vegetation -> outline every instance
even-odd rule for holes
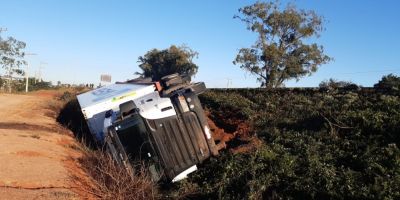
[[[310,11],[299,10],[293,5],[288,5],[285,9],[280,9],[277,2],[259,2],[239,9],[239,15],[234,16],[247,24],[247,29],[258,34],[258,39],[252,47],[240,49],[233,63],[239,64],[241,68],[257,76],[257,80],[261,82],[261,86],[272,88],[282,86],[283,82],[290,79],[297,79],[315,72],[320,65],[328,62],[332,59],[323,53],[323,47],[315,43],[307,44],[304,41],[319,35],[323,28],[323,19],[314,12]]]
[[[397,76],[392,74],[388,74],[390,75],[383,76],[381,80],[376,84],[374,86],[375,88],[382,89],[388,89],[397,90],[397,92],[400,88],[400,77]]]
[[[1,89],[1,88],[10,87],[16,92],[25,92],[26,86],[26,80],[24,79],[18,79],[20,80],[15,79],[11,81],[11,80],[8,81],[0,78],[0,91]],[[29,91],[34,91],[48,89],[54,88],[53,87],[51,83],[52,82],[40,81],[35,80],[35,78],[30,78],[28,79]]]
[[[320,88],[331,89],[345,88],[350,89],[358,89],[359,87],[359,86],[351,82],[347,81],[339,81],[331,78],[331,79],[324,81],[322,81],[319,85]]]
[[[26,45],[24,42],[16,40],[16,39],[12,37],[8,37],[7,39],[3,39],[0,34],[0,64],[2,68],[6,71],[8,79],[7,78],[8,91],[11,92],[12,90],[12,86],[11,86],[13,82],[12,79],[14,74],[18,74],[20,75],[24,73],[22,69],[21,70],[21,66],[26,64],[26,61],[24,59],[25,53],[23,50],[25,49]]]
[[[175,73],[183,74],[191,76],[195,75],[197,73],[198,67],[194,62],[193,64],[193,58],[197,57],[198,53],[186,46],[182,46],[178,47],[173,45],[167,49],[162,50],[154,49],[147,52],[144,56],[140,56],[138,60],[139,66],[142,70],[142,72],[135,72],[142,77],[151,77],[153,81],[161,80],[162,77],[168,75]]]
[[[114,161],[111,155],[105,153],[100,150],[92,150],[88,148],[81,148],[80,150],[84,155],[78,160],[86,174],[89,175],[90,182],[87,182],[87,177],[74,177],[74,180],[81,183],[85,183],[81,189],[100,199],[116,200],[135,199],[157,199],[157,188],[156,183],[153,182],[148,174],[149,174],[143,166],[136,172],[134,176],[129,175],[126,170],[116,163]]]
[[[29,87],[29,91],[33,91],[45,89],[49,89],[53,88],[53,87],[51,82],[35,80],[35,78],[30,78],[28,79],[29,83],[28,85]],[[23,85],[23,88],[19,87],[18,86],[17,91],[25,91],[25,79],[21,85]]]
[[[5,85],[6,81],[4,79],[0,78],[0,91],[2,87],[3,88]]]
[[[237,118],[247,122],[253,127],[253,136],[260,138],[264,143],[256,150],[246,153],[232,154],[228,151],[222,153],[221,157],[212,159],[203,165],[198,172],[192,174],[189,179],[177,186],[179,191],[191,188],[193,198],[222,199],[394,199],[400,198],[400,136],[398,132],[400,125],[400,99],[399,94],[390,94],[367,90],[356,90],[344,92],[335,90],[324,92],[317,89],[306,89],[292,90],[286,89],[267,91],[260,89],[240,89],[236,90],[211,90],[200,97],[210,111],[212,116],[227,110],[235,110]],[[226,118],[233,118],[230,114]]]

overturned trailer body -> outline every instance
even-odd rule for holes
[[[78,95],[78,100],[91,132],[95,136],[101,138],[102,130],[104,133],[104,125],[105,113],[111,109],[116,113],[116,118],[105,134],[105,145],[117,163],[126,168],[129,172],[133,173],[137,162],[143,162],[151,173],[153,180],[165,179],[175,181],[180,180],[197,169],[196,165],[213,155],[217,155],[218,151],[211,133],[203,110],[197,95],[205,90],[204,83],[187,83],[179,75],[172,75],[164,78],[160,83],[126,83],[114,84]]]

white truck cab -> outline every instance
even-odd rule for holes
[[[217,155],[218,151],[211,133],[203,110],[197,95],[205,90],[204,83],[189,83],[176,73],[163,78],[160,83],[119,83],[110,85],[81,94],[77,98],[90,130],[93,136],[105,134],[105,144],[108,151],[118,163],[132,173],[134,168],[133,163],[140,161],[145,163],[151,173],[154,180],[165,179],[173,181],[179,181],[197,169],[196,165],[213,155]],[[108,133],[103,133],[105,114],[109,109],[117,113],[117,118],[108,129]]]

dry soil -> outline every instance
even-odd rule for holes
[[[81,199],[76,193],[70,178],[74,168],[71,163],[72,158],[78,156],[71,147],[71,145],[76,145],[72,136],[69,132],[58,125],[54,118],[56,114],[54,110],[50,109],[54,96],[57,92],[44,91],[27,94],[29,95],[5,94],[0,94],[0,199]]]

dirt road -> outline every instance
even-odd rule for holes
[[[55,92],[38,92],[27,95],[20,95],[0,94],[0,199],[78,199],[78,197],[73,191],[73,187],[69,178],[72,172],[71,167],[71,156],[76,156],[70,147],[74,142],[73,137],[54,120],[56,113],[49,108]]]

